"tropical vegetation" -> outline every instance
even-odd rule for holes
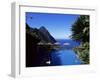
[[[90,27],[89,19],[89,15],[80,15],[76,21],[72,26],[71,31],[72,29],[72,33],[71,38],[76,41],[79,41],[80,42],[80,46],[74,48],[75,51],[79,57],[83,64],[89,64],[89,45],[90,47],[89,42],[89,25]]]

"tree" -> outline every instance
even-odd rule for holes
[[[87,42],[88,41],[89,43],[89,16],[87,15],[81,15],[77,20],[72,26],[72,37],[71,35],[72,39],[73,39],[77,41],[83,42]]]
[[[89,62],[89,16],[87,15],[83,15],[79,16],[79,17],[76,21],[72,26],[72,30],[71,28],[72,32],[72,36],[71,34],[72,39],[77,41],[81,42],[80,46],[76,48],[73,49],[77,52],[77,53],[80,59],[84,64],[88,64]]]

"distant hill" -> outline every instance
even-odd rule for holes
[[[43,26],[38,29],[36,28],[31,28],[27,25],[29,24],[26,24],[26,28],[28,31],[27,32],[31,34],[32,34],[33,37],[38,37],[40,40],[40,42],[47,43],[55,43],[56,41],[46,28]]]

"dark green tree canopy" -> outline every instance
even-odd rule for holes
[[[72,27],[71,31],[72,29],[72,34],[71,38],[77,41],[83,42],[87,42],[88,41],[89,43],[89,15],[80,15],[78,19],[76,21],[72,26]]]

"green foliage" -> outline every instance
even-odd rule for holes
[[[89,64],[89,43],[87,42],[78,47],[74,49],[78,55],[83,64]]]
[[[72,37],[71,35],[72,39],[73,39],[77,41],[86,42],[88,41],[89,43],[89,16],[87,15],[81,15],[77,20],[72,26],[72,30],[71,28],[72,32]]]
[[[30,30],[30,28],[26,22],[26,32],[29,32]]]
[[[72,30],[71,28],[72,32],[71,39],[72,37],[72,39],[80,42],[81,43],[79,47],[74,48],[74,49],[78,55],[79,57],[82,62],[82,63],[87,64],[89,63],[89,16],[87,15],[81,15],[72,26]]]

